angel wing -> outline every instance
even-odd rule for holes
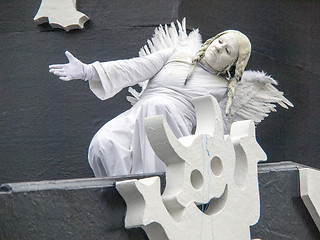
[[[231,112],[227,120],[230,124],[235,121],[252,119],[257,124],[260,122],[272,112],[276,111],[276,103],[285,108],[293,107],[293,104],[283,96],[283,93],[277,90],[274,85],[278,85],[274,79],[263,72],[249,70],[244,72],[242,79],[237,85],[235,96],[232,103]],[[177,21],[178,30],[174,23],[162,26],[162,25],[155,29],[153,37],[149,40],[147,40],[147,44],[142,47],[139,52],[139,56],[144,56],[166,48],[182,48],[187,51],[192,51],[196,52],[200,47],[202,43],[202,38],[197,29],[187,34],[186,25],[186,19],[184,18],[181,23]],[[140,93],[129,87],[129,92],[133,95],[127,97],[128,101],[133,105],[138,101],[145,88],[147,85],[148,81],[139,84],[142,88]]]
[[[182,22],[177,21],[176,23],[178,28],[176,26],[173,22],[169,25],[165,24],[164,26],[161,25],[154,30],[154,33],[151,39],[147,40],[147,44],[142,47],[139,52],[139,56],[142,57],[161,50],[168,48],[176,48],[174,49],[183,48],[189,51],[197,51],[200,47],[202,43],[202,38],[197,28],[188,34],[186,27],[186,18],[183,18]],[[148,80],[138,84],[142,88],[141,92],[137,92],[133,87],[129,87],[128,91],[130,92],[132,96],[127,96],[127,100],[133,105],[138,101],[141,95],[148,84]]]
[[[249,70],[245,71],[241,80],[237,85],[236,90],[231,109],[231,114],[228,118],[229,123],[236,121],[246,120],[251,119],[257,124],[261,122],[264,118],[268,116],[270,112],[276,112],[276,104],[277,104],[284,108],[293,107],[293,105],[288,99],[284,97],[283,92],[281,92],[273,85],[277,85],[277,81],[270,76],[263,72]]]

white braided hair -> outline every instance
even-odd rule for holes
[[[207,49],[214,40],[225,34],[230,33],[234,34],[239,50],[237,59],[229,65],[222,71],[217,74],[227,74],[229,81],[227,94],[228,98],[226,105],[226,114],[229,114],[232,103],[235,93],[237,83],[241,80],[244,70],[250,57],[251,51],[251,44],[247,36],[240,32],[236,30],[228,30],[218,34],[212,38],[208,39],[200,48],[198,52],[195,55],[192,60],[192,65],[188,75],[186,79],[185,84],[190,80],[194,72],[197,63],[201,61],[204,57]],[[230,73],[230,69],[233,65],[235,68],[233,76],[232,77]]]

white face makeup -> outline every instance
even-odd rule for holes
[[[203,59],[205,63],[206,64],[210,66],[213,70],[217,72],[221,72],[223,70],[237,59],[238,55],[238,45],[236,39],[236,37],[231,33],[226,33],[221,36],[213,41],[207,49],[205,53],[205,55]]]

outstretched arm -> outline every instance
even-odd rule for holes
[[[65,64],[54,64],[49,66],[49,72],[52,73],[57,76],[62,80],[64,81],[68,81],[77,79],[88,80],[98,80],[98,75],[95,69],[92,65],[85,64],[73,56],[70,52],[66,51],[65,54],[70,63]]]
[[[121,60],[106,62],[102,63],[98,62],[93,63],[92,65],[96,70],[99,77],[100,81],[89,81],[90,88],[97,97],[103,100],[107,99],[112,97],[126,87],[135,85],[136,84],[150,79],[158,73],[166,63],[172,54],[173,49],[166,49],[151,54],[143,57],[134,58],[126,60]]]
[[[166,49],[151,54],[147,56],[125,60],[121,60],[99,63],[101,62],[95,62],[91,64],[85,64],[73,56],[70,52],[66,51],[65,54],[69,61],[67,64],[54,64],[49,66],[49,72],[57,76],[64,81],[68,81],[78,79],[89,80],[90,88],[97,97],[104,100],[112,97],[124,88],[152,78],[166,63],[171,55],[172,55],[173,49]]]

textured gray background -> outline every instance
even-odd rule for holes
[[[263,70],[279,81],[279,87],[294,104],[295,108],[288,111],[280,109],[257,127],[258,141],[266,152],[270,162],[289,160],[320,168],[318,138],[320,131],[317,123],[320,113],[318,109],[320,83],[318,69],[320,69],[319,37],[320,1],[276,0],[264,1],[252,0],[224,1],[204,0],[200,1],[188,0],[91,0],[78,0],[78,9],[90,17],[83,30],[74,30],[67,33],[62,30],[54,30],[46,24],[38,27],[32,20],[40,5],[40,0],[11,1],[0,1],[0,116],[0,183],[10,182],[88,177],[93,176],[87,162],[87,148],[94,133],[107,121],[130,107],[125,98],[127,94],[126,90],[108,101],[100,101],[89,90],[86,81],[63,82],[48,73],[48,64],[66,62],[63,51],[68,50],[84,62],[89,63],[96,60],[105,61],[136,56],[139,49],[153,33],[153,29],[158,25],[187,17],[188,29],[199,27],[205,39],[225,29],[237,29],[246,33],[252,42],[253,50],[248,69]]]

